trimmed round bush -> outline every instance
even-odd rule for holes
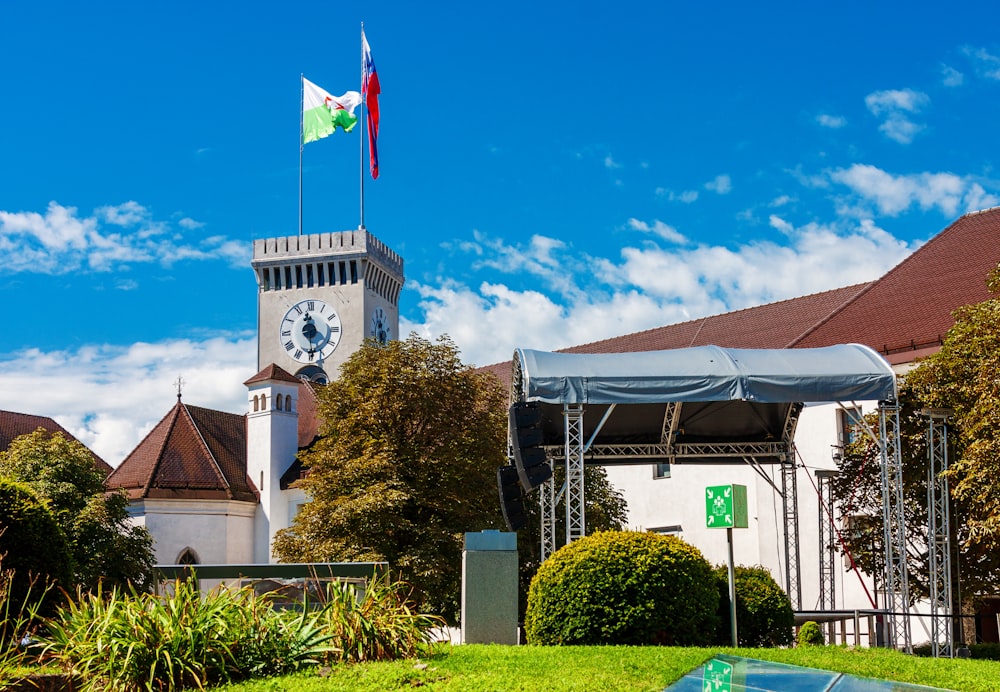
[[[539,568],[530,586],[525,621],[528,642],[540,644],[627,644],[710,645],[717,626],[718,591],[711,567],[698,549],[675,537],[648,533],[607,531],[584,537],[554,552]]]
[[[735,566],[737,632],[740,645],[748,647],[769,647],[790,645],[793,639],[794,615],[788,596],[775,581],[767,569],[759,566],[753,567]],[[719,618],[720,624],[717,636],[717,643],[731,645],[730,612],[727,568],[722,566],[715,569],[719,592]]]
[[[4,555],[2,563],[4,569],[14,570],[10,598],[15,607],[21,607],[30,592],[34,599],[39,597],[47,580],[55,587],[70,588],[72,584],[72,560],[64,533],[48,506],[26,485],[0,477],[0,555]],[[37,581],[31,589],[32,577]],[[58,591],[54,589],[48,593],[52,595]]]
[[[821,646],[825,644],[824,636],[820,625],[814,621],[806,621],[799,630],[797,640],[799,646]]]

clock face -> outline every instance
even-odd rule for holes
[[[391,333],[387,316],[381,307],[377,307],[373,312],[371,318],[369,336],[380,344],[384,345],[391,339]]]
[[[340,318],[332,307],[320,300],[303,300],[292,306],[282,318],[279,329],[279,340],[288,356],[299,362],[306,363],[320,363],[331,355],[339,343],[342,331]]]

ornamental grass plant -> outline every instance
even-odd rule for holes
[[[333,581],[326,590],[322,613],[322,625],[330,633],[338,649],[335,655],[339,660],[347,662],[382,661],[417,656],[428,642],[431,630],[445,625],[442,617],[414,612],[409,595],[409,586],[404,582],[392,582],[387,578],[375,578],[367,581],[363,591],[359,591],[352,585]]]
[[[272,608],[268,598],[255,595],[251,586],[240,589],[218,588],[203,596],[194,580],[175,581],[165,596],[115,589],[108,593],[78,593],[48,624],[50,636],[46,646],[48,653],[82,684],[81,690],[177,690],[233,680],[287,673],[324,660],[333,652],[332,635],[320,627],[321,613],[312,611],[280,611]]]
[[[13,570],[4,567],[3,562],[5,556],[0,552],[0,690],[13,680],[21,666],[32,659],[33,641],[31,634],[37,626],[39,605],[49,590],[48,584],[36,577],[32,577],[26,581],[26,585],[15,593],[13,586],[15,576]]]
[[[408,599],[408,585],[374,577],[362,589],[340,582],[331,583],[320,600],[294,609],[278,609],[270,595],[256,595],[251,585],[238,589],[219,587],[203,595],[194,580],[176,580],[163,596],[115,589],[109,592],[79,593],[48,624],[47,654],[80,683],[80,690],[170,691],[287,674],[320,664],[393,660],[420,654],[432,628],[443,624],[439,618],[415,612]]]

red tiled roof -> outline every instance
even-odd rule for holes
[[[832,312],[844,306],[872,284],[859,284],[792,299],[661,327],[560,350],[569,353],[617,353],[672,349],[708,345],[715,345],[730,348],[788,348],[800,335]],[[510,382],[512,364],[508,361],[480,368],[496,375],[505,385]]]
[[[5,411],[0,411],[0,451],[6,450],[14,439],[22,435],[29,434],[40,428],[44,429],[50,433],[60,433],[67,439],[79,442],[73,435],[51,418],[42,416]],[[93,457],[96,465],[106,476],[112,472],[112,467],[96,454],[88,449]]]
[[[108,480],[109,487],[124,488],[132,499],[149,498],[225,499],[257,502],[257,492],[246,473],[246,416],[186,405],[179,401],[111,475]]]
[[[961,306],[981,302],[991,297],[985,285],[989,272],[1000,264],[1000,206],[964,215],[876,281],[630,334],[562,350],[579,353],[612,353],[669,349],[712,344],[732,348],[770,348],[817,347],[843,343],[862,343],[882,353],[893,364],[907,363],[936,351],[953,323],[953,312]],[[497,375],[505,385],[510,383],[511,365],[509,361],[479,368]]]
[[[244,383],[244,385],[273,380],[299,384],[300,380],[279,366],[272,363],[263,369]]]
[[[954,322],[952,313],[959,307],[984,301],[991,297],[986,287],[987,275],[1000,263],[1000,206],[962,216],[872,285],[853,301],[818,324],[793,345],[800,347],[810,347],[852,342],[865,343],[885,355],[938,346]]]

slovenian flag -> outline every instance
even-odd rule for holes
[[[349,91],[341,96],[334,96],[303,77],[302,143],[309,143],[328,136],[339,126],[348,133],[352,130],[357,120],[354,111],[361,102],[361,95],[355,91]]]
[[[368,128],[370,163],[371,174],[373,179],[377,179],[379,172],[377,146],[377,142],[379,126],[379,108],[378,97],[380,93],[380,84],[369,45],[362,29],[363,71],[362,91],[368,113]]]

